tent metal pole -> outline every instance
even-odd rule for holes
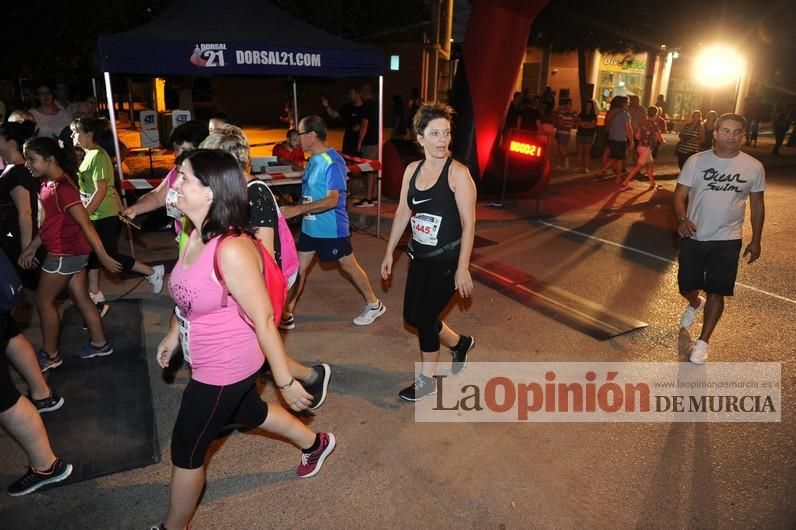
[[[381,165],[383,148],[383,81],[383,75],[379,75],[379,92],[378,107],[379,111],[378,144],[378,158],[380,167],[377,173],[377,238],[381,238],[381,217],[382,195],[382,169]]]
[[[297,79],[293,78],[292,87],[293,85],[293,97],[294,119],[294,123],[291,128],[297,128],[299,119],[298,111],[297,94],[297,85],[296,80]]]
[[[120,186],[122,185],[124,179],[123,177],[121,153],[119,144],[118,129],[117,131],[116,120],[110,76],[109,72],[103,72],[104,78],[109,118],[111,129],[113,136],[117,170]],[[128,233],[129,244],[132,258],[135,258],[132,233],[130,226],[125,223]],[[122,186],[122,202],[125,208],[127,207],[126,194]]]
[[[94,98],[97,103],[97,107],[99,104],[99,99],[98,95],[96,78],[92,76],[91,83],[92,81],[92,86],[93,94]],[[97,110],[99,109],[94,109]]]

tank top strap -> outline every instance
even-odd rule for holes
[[[453,158],[449,156],[440,174],[440,178],[437,180],[443,180],[443,176],[446,184],[447,186],[447,178],[449,174],[450,167],[452,164]]]
[[[426,159],[421,159],[410,179],[409,187],[409,191],[416,190],[416,179],[419,174],[420,171],[425,160]]]

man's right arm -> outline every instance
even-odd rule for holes
[[[338,119],[340,118],[340,114],[335,109],[330,106],[327,98],[323,97],[321,98],[322,104],[323,106],[329,116],[334,119]]]
[[[678,182],[673,197],[673,208],[676,218],[678,235],[685,238],[692,237],[696,232],[696,226],[687,216],[687,203],[690,187]]]
[[[287,219],[308,214],[313,214],[322,213],[337,207],[339,199],[339,190],[329,190],[328,195],[321,199],[304,204],[290,205],[281,207],[281,211],[285,218]]]

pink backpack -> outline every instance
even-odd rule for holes
[[[214,272],[222,288],[221,307],[227,307],[229,294],[220,265],[220,249],[225,240],[231,237],[248,237],[252,240],[260,254],[263,264],[263,279],[274,313],[274,319],[276,326],[280,324],[283,310],[287,295],[287,282],[275,261],[260,240],[246,234],[230,231],[220,237],[216,247],[213,262]],[[239,313],[244,320],[251,325],[251,321],[239,306]]]
[[[248,183],[248,187],[254,184],[261,184],[267,189],[271,196],[276,209],[278,218],[277,222],[279,243],[280,243],[281,269],[285,279],[289,282],[290,277],[298,271],[299,265],[298,256],[293,235],[269,186],[265,182],[255,179]]]

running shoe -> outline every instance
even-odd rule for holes
[[[74,467],[70,464],[65,464],[61,459],[57,459],[50,470],[44,471],[35,470],[33,467],[29,467],[27,473],[14,482],[8,487],[7,492],[10,496],[20,496],[29,494],[48,484],[56,483],[64,480],[70,476]]]
[[[165,269],[163,265],[156,265],[152,267],[153,271],[150,275],[146,276],[146,280],[152,285],[153,291],[154,294],[158,294],[162,291],[164,280],[165,273]]]
[[[436,394],[437,390],[436,385],[436,380],[419,374],[415,379],[412,385],[405,388],[399,392],[399,397],[404,400],[414,402],[429,396]]]
[[[325,401],[327,394],[331,374],[331,370],[329,365],[325,363],[311,367],[314,372],[315,372],[316,378],[314,382],[305,386],[306,391],[312,395],[313,399],[309,408],[312,410],[318,409]]]
[[[379,299],[377,307],[373,307],[369,304],[366,303],[363,309],[359,315],[353,319],[353,324],[360,326],[364,326],[372,324],[376,319],[385,313],[386,308]]]
[[[283,317],[279,325],[279,329],[284,330],[291,330],[295,328],[295,320],[293,314],[289,314],[287,317]]]
[[[81,350],[79,353],[75,354],[75,357],[83,359],[87,359],[95,357],[100,357],[109,355],[113,353],[113,347],[108,340],[104,345],[99,347],[95,346],[89,341]]]
[[[681,318],[680,324],[682,328],[689,328],[694,322],[699,313],[704,307],[706,300],[703,296],[699,296],[699,306],[695,309],[689,302]]]
[[[475,345],[474,337],[469,336],[461,336],[462,340],[459,347],[455,347],[450,350],[453,356],[451,368],[451,372],[454,376],[460,374],[466,367],[468,359],[468,353],[472,350]]]
[[[50,396],[40,400],[35,399],[30,395],[28,395],[28,399],[34,404],[39,413],[50,412],[60,409],[66,401],[52,389]]]
[[[101,318],[104,318],[110,307],[106,302],[103,291],[98,291],[97,293],[93,293],[89,292],[89,296],[92,301],[96,306]]]
[[[317,474],[320,470],[326,458],[334,451],[336,444],[335,436],[331,433],[326,433],[322,432],[318,433],[319,439],[318,448],[311,452],[306,452],[302,451],[300,463],[296,469],[296,473],[299,478],[308,478]]]
[[[104,318],[108,312],[110,308],[109,304],[103,301],[95,304],[99,313],[101,318]]]
[[[47,352],[40,348],[37,353],[37,359],[42,373],[52,368],[55,368],[63,364],[63,359],[59,351],[55,356],[50,356]]]
[[[358,208],[371,207],[376,205],[376,201],[371,199],[362,199],[356,202],[355,202],[353,206]]]
[[[696,340],[691,349],[689,353],[689,359],[691,363],[698,364],[703,364],[707,361],[708,355],[708,343],[704,341],[700,340]]]

